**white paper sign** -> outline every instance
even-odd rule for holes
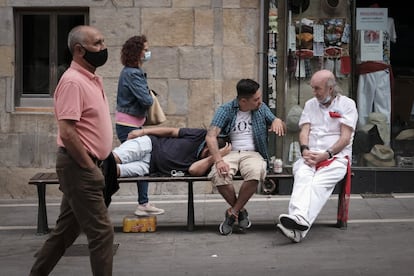
[[[357,8],[356,23],[356,30],[382,30],[386,31],[388,27],[387,23],[388,23],[388,8]]]
[[[360,36],[361,46],[361,61],[378,61],[383,60],[383,32],[379,30],[362,30],[361,32],[360,30],[361,38]]]

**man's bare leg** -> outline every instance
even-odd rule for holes
[[[233,207],[237,200],[237,199],[234,187],[232,184],[228,184],[230,185],[223,185],[217,186],[217,188],[219,192],[230,206]]]
[[[247,181],[243,181],[239,191],[238,197],[236,200],[235,204],[231,205],[233,209],[236,214],[241,210],[243,209],[245,205],[257,190],[258,182],[257,180],[249,180]]]

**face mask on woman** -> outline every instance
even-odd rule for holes
[[[151,51],[146,51],[143,58],[142,59],[143,62],[145,62],[149,60],[150,60],[151,56]]]

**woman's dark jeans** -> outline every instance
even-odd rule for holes
[[[137,183],[138,197],[138,203],[140,204],[144,204],[148,202],[149,201],[148,196],[148,182],[146,181],[138,181]],[[117,136],[121,143],[122,143],[127,140],[128,134],[130,132],[133,130],[138,129],[142,129],[142,127],[132,127],[120,125],[116,124],[116,130]]]

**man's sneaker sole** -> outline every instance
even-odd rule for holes
[[[146,211],[137,210],[133,213],[137,216],[149,216],[149,213],[145,212]]]
[[[223,227],[224,222],[222,222],[219,226],[219,231],[221,235],[227,235],[225,236],[230,235],[232,234],[232,229],[228,232],[226,233],[224,232]]]
[[[281,233],[287,238],[293,242],[296,243],[302,242],[300,241],[302,240],[300,232],[297,230],[288,229],[283,226],[284,225],[278,224],[276,226]]]
[[[146,216],[157,215],[161,215],[165,213],[165,211],[151,212],[140,210],[138,209],[133,213],[137,216]]]
[[[148,211],[146,212],[150,215],[161,215],[165,213],[165,211],[154,211],[150,212]]]
[[[286,215],[281,215],[279,218],[280,223],[286,228],[295,230],[304,231],[308,229],[310,228],[308,226],[297,223],[296,220],[295,220],[290,217]]]

